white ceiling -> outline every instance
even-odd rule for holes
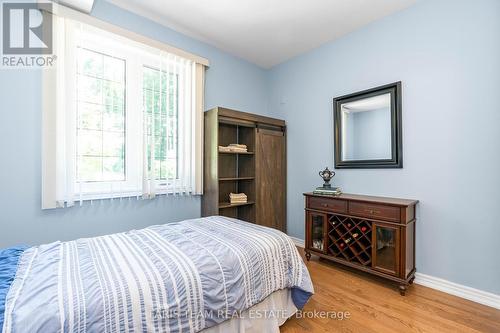
[[[173,29],[206,42],[229,53],[233,54],[265,68],[269,68],[325,43],[336,39],[371,22],[414,4],[418,0],[204,0],[107,0],[121,7],[138,14],[149,18]]]

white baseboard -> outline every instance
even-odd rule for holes
[[[498,309],[500,309],[500,296],[492,293],[469,287],[452,282],[439,278],[417,272],[416,274],[414,283],[421,285],[447,293],[456,296],[478,303]]]
[[[459,297],[481,304],[495,308],[500,310],[500,296],[492,293],[469,287],[452,282],[439,278],[416,272],[414,283],[434,289]],[[305,244],[304,240],[289,236],[294,242],[297,247],[305,248]]]

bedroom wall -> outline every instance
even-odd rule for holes
[[[67,209],[42,211],[40,194],[41,160],[41,76],[38,70],[12,70],[0,70],[0,248],[22,243],[33,245],[58,240],[67,240],[83,237],[105,234],[200,216],[200,201],[198,197],[167,198],[163,197],[148,201],[126,200],[105,201]],[[265,114],[267,109],[266,74],[261,68],[146,19],[128,12],[102,0],[97,0],[92,15],[104,20],[186,50],[209,59],[211,65],[206,74],[206,109],[219,105],[244,111]]]
[[[338,170],[333,183],[341,186],[345,192],[419,199],[417,230],[417,268],[419,272],[500,295],[500,261],[495,257],[500,252],[498,208],[500,201],[500,108],[498,102],[500,82],[500,0],[423,0],[408,9],[371,24],[336,41],[322,46],[274,68],[269,72],[270,108],[277,116],[286,118],[288,129],[288,230],[291,235],[304,239],[303,193],[322,183],[316,172],[327,166],[333,166],[333,120],[332,101],[334,97],[401,80],[403,87],[403,126],[404,168],[397,170]]]

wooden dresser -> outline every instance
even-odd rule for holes
[[[401,295],[405,294],[407,287],[413,282],[415,275],[415,217],[417,201],[413,200],[346,194],[338,196],[327,196],[304,193],[305,199],[306,246],[305,250],[307,261],[314,254],[326,259],[366,272],[379,276],[398,283]]]

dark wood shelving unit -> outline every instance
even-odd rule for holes
[[[205,112],[204,145],[204,194],[202,198],[202,216],[220,215],[237,218],[245,221],[285,230],[286,220],[286,171],[285,122],[281,120],[218,107]],[[247,203],[229,204],[229,193],[245,193],[248,199]],[[219,146],[227,146],[231,144],[243,144],[247,146],[248,152],[228,151],[219,151]]]
[[[230,152],[218,151],[218,168],[219,182],[218,215],[222,215],[241,219],[253,222],[255,221],[255,156],[254,152],[255,146],[255,128],[249,124],[235,121],[227,122],[222,121],[218,123],[218,136],[217,151],[219,146],[226,146],[230,144],[243,144],[247,146],[248,152]],[[248,198],[248,203],[229,204],[229,195],[231,192],[236,193],[244,192]]]

